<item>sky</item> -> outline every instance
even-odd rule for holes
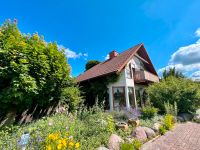
[[[46,41],[51,42],[56,41],[60,47],[65,48],[66,56],[72,68],[72,76],[76,76],[85,71],[85,65],[88,60],[95,60],[104,61],[107,55],[110,51],[115,50],[120,53],[139,43],[143,43],[148,52],[157,71],[160,75],[165,68],[175,67],[189,77],[200,80],[200,0],[114,0],[25,0],[2,0],[0,3],[1,7],[0,12],[0,24],[4,23],[9,17],[12,21],[15,17],[18,21],[18,26],[22,33],[33,33],[38,32],[39,34],[44,36]]]

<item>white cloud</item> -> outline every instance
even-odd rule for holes
[[[186,65],[191,64],[200,63],[200,39],[195,43],[187,46],[181,47],[174,53],[172,55],[170,61],[171,64],[181,64]]]
[[[200,37],[200,28],[198,28],[195,33],[196,36],[199,37]]]
[[[192,73],[191,78],[196,81],[200,81],[200,71],[195,71],[197,72]]]
[[[185,74],[190,74],[188,73],[194,72],[189,76],[194,79],[194,75],[200,74],[200,39],[198,39],[196,43],[181,47],[175,52],[171,55],[171,57],[169,61],[169,64],[165,67],[158,70],[159,74],[160,74],[166,69],[167,71],[170,67],[171,68],[175,67],[177,71],[179,71]],[[194,33],[200,37],[200,28]]]
[[[109,54],[107,54],[105,58],[105,60],[108,60],[109,58]]]
[[[86,60],[87,60],[88,54],[89,53],[80,53],[82,52],[78,53],[77,53],[68,48],[66,48],[62,45],[58,45],[59,50],[60,49],[63,49],[65,52],[67,58],[71,58],[76,59],[82,57]]]

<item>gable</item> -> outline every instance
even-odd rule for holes
[[[117,56],[111,59],[109,59],[93,67],[77,77],[76,80],[77,82],[81,82],[95,78],[106,75],[114,73],[118,73],[122,71],[121,70],[125,68],[126,64],[132,59],[134,55],[138,52],[138,55],[142,55],[140,56],[144,58],[144,59],[148,61],[151,67],[150,67],[152,71],[156,76],[157,74],[145,49],[143,45],[144,44],[139,44],[135,46],[131,48],[130,48]],[[139,52],[140,51],[142,52]]]

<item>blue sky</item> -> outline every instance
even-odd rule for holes
[[[84,71],[85,63],[89,60],[94,59],[104,61],[106,56],[110,51],[115,50],[121,52],[139,43],[143,42],[150,56],[157,71],[161,72],[164,67],[176,66],[180,71],[189,76],[195,78],[200,78],[200,28],[200,4],[200,0],[145,0],[78,0],[9,0],[1,1],[0,18],[1,25],[8,18],[12,19],[17,18],[20,30],[24,33],[32,33],[37,32],[41,35],[44,35],[46,41],[56,41],[61,46],[65,47],[69,62],[72,67],[72,75],[76,76]]]

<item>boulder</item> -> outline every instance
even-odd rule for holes
[[[108,148],[104,147],[100,147],[95,150],[110,150]]]
[[[115,134],[112,134],[109,139],[108,146],[109,150],[120,150],[120,144],[124,142],[122,138],[119,136]]]
[[[156,136],[156,133],[154,132],[155,131],[150,128],[146,127],[142,127],[144,130],[148,138],[151,138]]]
[[[194,116],[192,114],[188,113],[182,113],[178,115],[184,119],[184,121],[191,121],[192,120]]]
[[[196,114],[193,119],[195,122],[200,123],[200,114]]]
[[[161,123],[157,123],[159,122],[155,123],[154,122],[153,129],[154,131],[158,132],[161,125]]]
[[[147,138],[147,136],[144,129],[143,128],[139,126],[140,127],[137,127],[132,131],[131,136],[135,138],[140,141],[145,141]]]
[[[183,117],[179,116],[176,117],[176,118],[178,122],[184,122],[185,121]]]
[[[116,123],[117,130],[118,129],[120,129],[125,131],[128,130],[128,124],[125,122],[120,122]]]
[[[129,124],[133,126],[137,126],[136,127],[140,125],[140,123],[139,119],[130,118],[128,121],[128,125]]]

